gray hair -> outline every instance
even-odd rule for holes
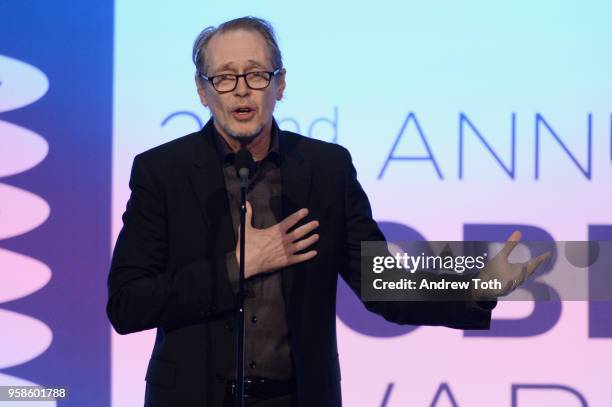
[[[250,16],[246,16],[228,21],[221,24],[218,27],[210,26],[201,31],[194,41],[192,52],[192,59],[196,69],[196,75],[201,81],[201,78],[198,73],[206,74],[206,64],[205,53],[208,43],[215,34],[236,30],[243,30],[256,32],[262,35],[267,44],[269,53],[274,69],[276,69],[282,66],[282,55],[276,39],[273,27],[268,21],[260,18]]]

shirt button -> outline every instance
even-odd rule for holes
[[[252,323],[256,323],[257,322],[257,318],[254,314],[251,319]]]
[[[252,360],[249,364],[249,366],[251,369],[255,369],[256,365],[257,364],[253,361]]]

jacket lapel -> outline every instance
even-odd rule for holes
[[[299,152],[299,138],[295,135],[289,132],[279,131],[279,142],[281,161],[282,214],[282,220],[301,208],[307,208],[310,192],[312,174],[312,170],[309,164]],[[293,296],[292,289],[296,270],[300,265],[293,265],[282,270],[282,284],[286,310],[289,314],[290,302]]]
[[[194,149],[193,168],[189,176],[189,181],[194,191],[205,225],[212,237],[208,243],[208,247],[204,248],[217,257],[223,258],[224,254],[235,249],[236,245],[236,238],[233,231],[233,226],[221,160],[215,146],[213,123],[211,119],[200,132]],[[215,276],[221,293],[216,295],[231,295],[231,287],[229,277],[226,273],[222,276]]]

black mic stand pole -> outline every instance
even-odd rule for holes
[[[235,397],[236,407],[244,407],[244,363],[245,349],[244,345],[245,335],[244,327],[245,321],[244,307],[245,289],[245,241],[246,227],[245,223],[246,217],[246,198],[249,181],[250,163],[252,163],[252,158],[248,150],[242,148],[237,154],[238,168],[238,172],[240,179],[241,200],[240,209],[240,237],[239,282],[238,299],[236,320],[237,326],[236,357],[236,388]]]

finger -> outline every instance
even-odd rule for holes
[[[295,225],[295,224],[308,215],[309,212],[307,208],[303,208],[290,215],[279,223],[279,226],[282,232],[285,232]]]
[[[289,264],[287,265],[291,265],[303,262],[309,260],[313,258],[317,255],[318,252],[316,250],[312,250],[305,253],[291,256],[289,260]]]
[[[250,226],[252,226],[252,222],[253,212],[252,207],[249,201],[246,201],[246,208],[245,221],[245,225]]]
[[[319,239],[319,235],[318,234],[314,234],[306,238],[301,240],[297,242],[293,245],[294,251],[294,253],[297,252],[301,251],[307,248],[313,244]]]
[[[315,220],[308,223],[297,228],[289,234],[289,239],[290,237],[291,242],[295,242],[296,240],[300,239],[308,234],[314,230],[319,226],[319,222]]]
[[[520,286],[522,282],[521,280],[515,279],[510,281],[506,290],[506,295],[510,293]]]
[[[521,232],[519,231],[514,231],[509,237],[507,240],[505,245],[500,252],[503,257],[503,258],[507,259],[509,256],[511,252],[518,244],[521,238]]]
[[[535,272],[540,265],[550,257],[552,253],[551,252],[547,252],[527,262],[526,273],[525,279],[526,278],[528,277]]]

